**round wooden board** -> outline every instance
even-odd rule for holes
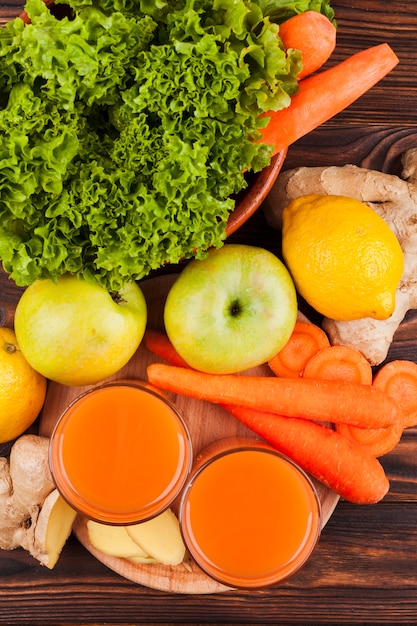
[[[100,561],[114,571],[128,579],[151,588],[171,592],[189,594],[203,594],[223,592],[229,589],[206,576],[191,559],[175,567],[157,564],[141,565],[135,564],[124,559],[107,556],[97,551],[89,542],[86,527],[86,519],[78,515],[74,527],[74,533],[83,546]],[[185,419],[190,431],[194,453],[197,454],[210,443],[225,437],[242,436],[254,438],[254,434],[219,407],[202,401],[171,395]],[[90,387],[68,387],[50,382],[40,421],[40,434],[49,437],[57,420],[69,402]],[[147,300],[148,310],[148,327],[163,329],[163,311],[166,295],[176,275],[167,275],[142,282],[141,287]],[[126,378],[145,380],[147,364],[159,360],[142,345],[127,365],[108,381]],[[323,525],[328,521],[340,497],[332,491],[313,479],[317,489],[321,503],[323,516]],[[267,375],[272,375],[267,366],[263,366],[249,372]]]

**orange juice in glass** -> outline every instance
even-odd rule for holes
[[[181,490],[188,476],[192,462],[191,440],[187,427],[178,411],[171,402],[147,385],[129,381],[121,381],[101,385],[84,393],[69,405],[57,423],[50,440],[50,465],[58,490],[71,506],[91,519],[110,524],[134,524],[154,517],[170,506]]]
[[[230,587],[251,588],[270,586],[294,574],[308,559],[315,547],[321,532],[321,507],[315,488],[307,475],[291,461],[266,445],[248,441],[244,444],[215,453],[198,464],[182,495],[180,510],[180,519],[184,539],[190,553],[199,566],[212,578]]]

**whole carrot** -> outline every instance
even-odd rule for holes
[[[306,471],[347,500],[359,504],[372,504],[381,500],[389,489],[389,483],[382,466],[376,458],[362,450],[360,446],[330,429],[317,423],[299,418],[291,418],[238,406],[224,405],[225,409],[259,436],[267,441],[276,449],[290,458]]]
[[[388,489],[387,480],[380,464],[369,459],[369,454],[356,443],[348,440],[334,431],[309,420],[298,418],[291,418],[269,413],[264,413],[248,408],[229,405],[221,406],[233,415],[253,431],[318,479],[346,499],[358,503],[373,503],[382,498]],[[180,359],[165,333],[153,330],[148,336],[147,346],[150,351],[174,365]]]
[[[165,333],[156,329],[147,328],[145,332],[144,337],[144,344],[149,351],[163,359],[172,365],[183,367],[188,367],[188,365],[176,350]]]
[[[389,426],[396,418],[400,410],[397,403],[385,393],[369,385],[365,385],[326,380],[318,381],[310,379],[208,374],[190,369],[158,363],[147,367],[148,382],[165,390],[214,403],[238,405],[292,417],[299,417],[324,421],[349,423],[360,427],[375,428]]]
[[[336,28],[326,16],[314,10],[308,10],[293,16],[281,24],[279,28],[279,35],[286,49],[292,48],[300,51],[302,55],[303,68],[298,75],[299,80],[311,74],[317,70],[328,60],[335,48],[336,42]]]
[[[299,90],[291,99],[290,107],[274,112],[269,112],[264,115],[271,118],[267,126],[261,130],[262,136],[260,140],[265,144],[273,146],[273,155],[284,149],[340,112],[355,101],[389,73],[398,64],[399,59],[389,45],[384,43],[362,51],[353,55],[337,65],[300,81]]]

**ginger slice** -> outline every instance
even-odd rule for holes
[[[51,569],[56,565],[62,550],[71,532],[77,514],[62,497],[55,488],[46,498],[40,511],[35,528],[34,535],[34,542],[29,548],[30,553],[45,566]]]
[[[143,550],[128,534],[125,526],[113,526],[91,520],[87,520],[87,526],[88,538],[93,547],[105,555],[126,558],[138,563],[155,562],[155,560],[150,557]]]
[[[184,560],[186,549],[182,537],[178,520],[170,508],[159,515],[147,521],[137,524],[127,526],[127,531],[132,540],[140,546],[144,552],[157,561],[165,565],[178,565]]]

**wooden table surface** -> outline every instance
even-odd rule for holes
[[[417,624],[417,428],[407,430],[396,450],[381,459],[391,482],[390,492],[381,503],[371,506],[360,506],[341,501],[324,530],[315,554],[302,571],[278,587],[259,591],[242,591],[211,595],[173,595],[143,587],[118,576],[92,557],[72,536],[69,540],[55,569],[50,571],[42,567],[23,550],[0,551],[0,624],[38,625],[79,624],[212,624],[223,623],[246,624]],[[386,41],[391,44],[400,59],[400,64],[389,76],[348,109],[290,148],[285,167],[355,163],[397,173],[401,151],[417,144],[417,2],[365,0],[358,2],[339,0],[333,3],[339,24],[337,49],[329,65],[361,49]],[[232,237],[233,241],[260,245],[279,252],[279,235],[266,225],[262,212],[258,211],[242,229]],[[417,361],[417,311],[409,313],[396,335],[387,359],[405,358]],[[14,309],[20,292],[3,274],[0,278],[0,324],[12,326]],[[21,8],[19,0],[1,1],[0,23],[17,16]]]

